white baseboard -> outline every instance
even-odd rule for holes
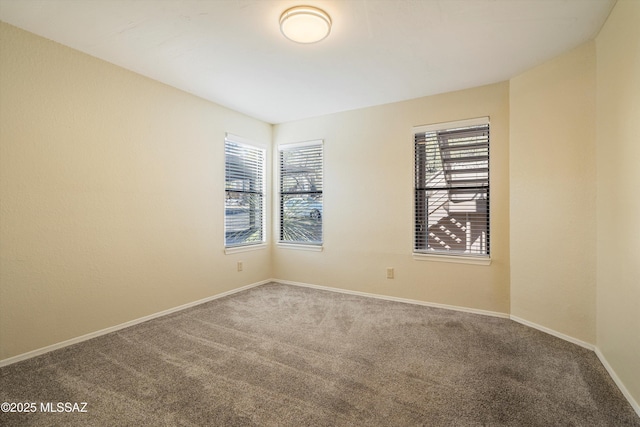
[[[290,281],[277,279],[272,279],[273,282],[316,289],[380,299],[446,309],[503,318],[507,318],[527,326],[541,331],[595,352],[595,353],[613,380],[638,415],[640,417],[640,407],[626,388],[597,346],[556,331],[551,329],[515,316],[502,313],[456,306],[421,301],[387,296],[343,289]]]
[[[391,301],[438,308],[446,309],[450,310],[503,318],[509,318],[509,314],[478,309],[428,302],[423,301],[369,293],[316,285],[306,283],[289,281],[288,280],[272,279],[273,282],[296,286],[312,288],[347,294],[367,297]]]
[[[28,359],[62,348],[94,338],[126,328],[141,323],[205,303],[217,299],[258,286],[271,282],[271,280],[264,280],[205,298],[175,307],[110,327],[47,346],[21,354],[6,359],[0,360],[0,367],[6,366],[15,363]]]
[[[635,400],[631,394],[627,389],[607,360],[601,351],[597,346],[580,340],[570,336],[540,325],[512,315],[509,317],[515,321],[524,325],[541,331],[556,337],[583,347],[594,352],[612,379],[639,417],[640,417],[640,405]]]
[[[558,332],[554,330],[518,317],[511,315],[510,318],[515,321],[529,327],[539,330],[548,334],[580,346],[589,350],[594,351],[595,347],[594,345],[562,333]]]
[[[317,289],[385,300],[438,308],[509,319],[559,338],[595,352],[597,356],[613,380],[630,404],[636,413],[640,416],[640,407],[608,362],[598,347],[567,335],[518,317],[504,313],[422,301],[349,290],[278,279],[268,279],[185,304],[107,328],[44,347],[2,360],[0,360],[0,367],[5,366],[25,360],[62,348],[94,338],[163,316],[183,310],[217,299],[272,282]]]
[[[614,370],[610,365],[603,354],[597,346],[595,349],[595,353],[613,380],[630,404],[638,416],[640,417],[640,405],[633,397],[622,382]]]

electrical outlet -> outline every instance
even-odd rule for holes
[[[390,267],[388,267],[386,271],[387,275],[387,279],[394,279],[394,268]]]
[[[243,271],[243,263],[242,261],[238,261],[237,264],[237,271],[239,272]]]

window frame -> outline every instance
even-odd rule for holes
[[[303,250],[310,251],[322,251],[324,243],[324,144],[324,140],[318,139],[309,141],[280,144],[277,147],[276,169],[277,173],[277,206],[278,211],[277,234],[277,245],[282,248]],[[321,156],[320,165],[320,175],[321,179],[320,186],[320,190],[316,190],[312,193],[321,195],[321,211],[320,216],[317,220],[320,224],[320,240],[283,240],[283,230],[284,196],[292,194],[287,192],[283,193],[282,154],[285,151],[292,151],[315,146],[319,146]],[[301,192],[295,194],[310,194],[313,192]]]
[[[236,135],[229,133],[225,133],[224,146],[224,207],[225,211],[223,217],[223,242],[226,254],[261,249],[267,246],[267,183],[267,150],[266,146]],[[228,243],[227,239],[228,217],[227,211],[229,207],[227,203],[229,193],[237,193],[238,191],[229,190],[227,186],[229,179],[228,161],[231,154],[228,150],[228,144],[234,144],[242,149],[253,151],[254,155],[259,153],[259,162],[255,172],[260,174],[261,185],[259,190],[253,192],[253,194],[258,194],[261,199],[261,206],[260,219],[255,226],[259,232],[261,239],[252,241],[245,240],[240,242]],[[251,218],[251,212],[249,214]]]
[[[491,181],[490,152],[491,148],[490,117],[477,117],[479,118],[439,123],[412,127],[411,140],[413,148],[414,164],[413,183],[413,259],[419,260],[449,262],[482,265],[490,265],[492,249],[491,242],[491,208],[490,197]],[[463,253],[454,251],[436,250],[428,249],[426,242],[418,242],[423,238],[427,238],[423,229],[426,225],[419,222],[428,220],[428,215],[419,213],[419,205],[428,210],[425,199],[420,200],[418,182],[419,164],[416,138],[420,134],[449,131],[459,129],[486,125],[488,134],[487,139],[488,147],[486,153],[487,180],[486,189],[486,254],[470,253]]]

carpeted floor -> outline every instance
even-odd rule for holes
[[[492,426],[640,426],[640,420],[619,391],[593,352],[509,320],[273,283],[242,292],[0,369],[0,402],[36,402],[36,413],[0,413],[0,425],[142,426]],[[58,408],[58,402],[69,402],[68,408],[87,412],[41,412]]]

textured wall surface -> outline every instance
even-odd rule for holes
[[[640,2],[633,0],[619,0],[608,20],[597,39],[597,70],[598,92],[597,98],[598,218],[598,234],[597,340],[599,348],[637,403],[636,410],[640,415],[640,196],[640,25]]]
[[[234,255],[223,255],[224,182],[224,136],[227,131],[267,144],[271,141],[271,126],[239,114],[5,24],[0,24],[0,255],[0,360],[236,288],[271,277],[269,249]],[[236,259],[244,260],[244,272],[236,272]]]
[[[596,196],[595,123],[595,42],[590,42],[510,80],[510,130],[511,240],[511,314],[589,343],[595,344],[595,317],[596,279],[595,258]]]
[[[640,401],[638,358],[640,354],[640,207],[638,198],[640,153],[637,137],[640,132],[640,2],[619,0],[598,38],[504,83],[272,126],[205,101],[0,22],[0,360],[60,342],[273,277],[357,291],[507,313],[597,346],[636,402]],[[491,117],[492,265],[484,266],[417,261],[412,258],[413,176],[412,126],[480,117]],[[325,140],[324,251],[312,252],[276,247],[225,256],[223,249],[224,157],[223,138],[227,131],[275,148],[278,144],[318,139]],[[395,268],[395,279],[386,279],[386,267]],[[235,271],[238,260],[244,261],[244,272]]]
[[[509,312],[508,102],[509,83],[501,83],[462,91],[276,125],[274,129],[274,148],[279,144],[324,138],[325,157],[324,214],[324,252],[311,252],[274,247],[274,275],[278,278],[371,293],[505,313]],[[413,176],[414,160],[412,126],[489,116],[491,121],[491,266],[484,266],[413,260],[413,242]],[[386,267],[395,268],[395,279],[386,279]]]

